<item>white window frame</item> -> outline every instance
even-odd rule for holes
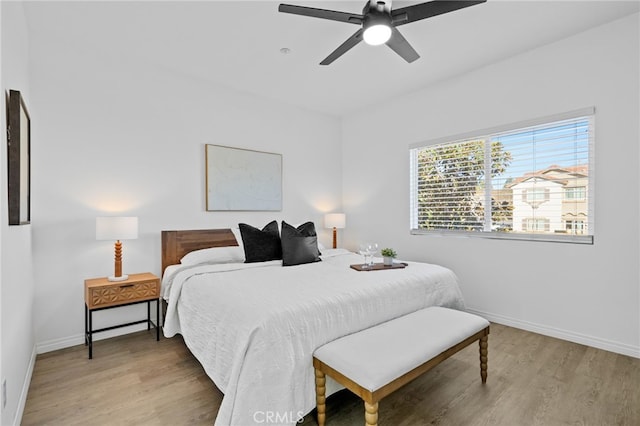
[[[410,168],[410,234],[415,235],[428,235],[474,237],[496,239],[538,241],[585,244],[593,244],[595,233],[595,207],[594,200],[595,176],[594,155],[595,133],[595,107],[589,107],[572,111],[472,132],[430,140],[409,145]],[[417,228],[418,220],[417,214],[418,210],[417,181],[418,160],[414,152],[418,149],[440,144],[461,142],[466,140],[489,139],[490,135],[534,127],[575,118],[588,117],[590,122],[589,154],[588,165],[589,170],[587,194],[588,200],[588,217],[585,223],[585,230],[589,235],[572,234],[566,235],[497,232],[491,230],[491,214],[484,214],[484,231],[471,231],[438,229],[434,230],[422,229]],[[485,206],[491,206],[491,187],[489,178],[486,183],[488,188],[485,192]],[[490,176],[490,164],[485,164],[485,175]],[[489,156],[491,148],[489,142],[484,149]]]

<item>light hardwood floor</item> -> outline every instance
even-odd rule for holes
[[[554,425],[640,425],[640,360],[492,323],[489,339],[489,374],[487,384],[481,385],[477,345],[471,345],[418,379],[381,401],[379,423],[388,426],[415,425],[502,425],[507,426]],[[156,340],[150,331],[94,342],[94,360],[88,360],[86,348],[82,345],[38,356],[27,400],[22,425],[212,425],[223,397],[179,338]],[[327,399],[327,426],[363,424],[363,405],[359,398],[345,390]],[[304,425],[316,425],[313,413],[304,418]]]

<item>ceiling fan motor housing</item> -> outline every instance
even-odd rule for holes
[[[392,26],[392,19],[390,14],[373,9],[364,14],[363,28],[367,28],[374,25],[386,25],[390,27]]]

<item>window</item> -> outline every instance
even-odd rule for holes
[[[534,188],[532,189],[527,189],[523,190],[524,200],[529,203],[538,203],[549,200],[549,190],[546,188]]]
[[[524,231],[536,232],[539,231],[545,232],[549,232],[550,228],[550,220],[546,218],[527,218],[523,219],[523,223],[522,227]]]
[[[582,220],[566,220],[565,223],[565,228],[568,233],[573,234],[584,234],[586,229],[585,222]]]
[[[562,115],[412,146],[410,150],[411,196],[411,232],[415,234],[431,233],[448,234],[456,233],[473,236],[587,243],[593,243],[593,184],[590,172],[593,167],[593,108]],[[568,220],[570,216],[581,220]]]
[[[572,187],[570,188],[565,188],[564,197],[565,195],[565,200],[573,201],[576,200],[584,200],[586,197],[586,188],[584,187]]]

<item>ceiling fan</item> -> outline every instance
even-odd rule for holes
[[[309,7],[284,4],[280,4],[278,10],[281,12],[326,19],[359,25],[360,29],[356,32],[319,64],[327,66],[363,40],[370,45],[376,45],[385,44],[409,63],[417,60],[420,56],[396,28],[399,26],[485,2],[487,0],[469,1],[460,1],[456,0],[444,1],[437,0],[413,5],[397,9],[392,9],[392,0],[369,0],[365,5],[361,14],[357,14]]]

